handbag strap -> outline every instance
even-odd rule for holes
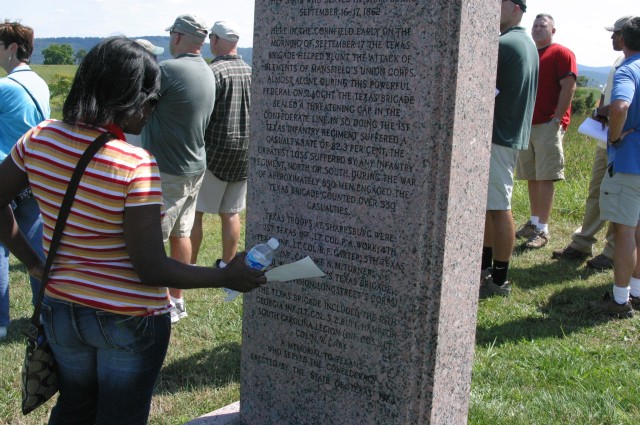
[[[28,88],[18,80],[10,76],[6,76],[8,78],[20,85],[27,93],[31,98],[41,116],[41,121],[46,119],[45,115],[44,114],[40,105],[35,98]],[[15,72],[19,72],[21,71],[17,71]],[[26,71],[28,70],[23,70]]]
[[[37,329],[40,324],[40,311],[46,285],[53,260],[61,239],[68,215],[71,209],[80,180],[86,168],[96,152],[110,140],[116,138],[111,132],[105,132],[95,139],[87,148],[76,165],[61,205],[46,261],[34,312],[31,318],[31,328],[28,336],[37,335]]]

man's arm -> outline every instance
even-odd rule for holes
[[[629,132],[622,133],[623,127],[627,118],[627,114],[630,104],[629,102],[622,100],[615,100],[610,104],[609,111],[609,127],[608,140],[610,144],[615,144]]]
[[[560,92],[557,105],[555,111],[554,117],[561,120],[564,116],[566,112],[569,108],[571,104],[572,99],[576,89],[576,77],[572,74],[564,77],[560,82],[561,89]]]

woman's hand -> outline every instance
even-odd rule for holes
[[[267,279],[264,272],[265,271],[253,269],[246,265],[245,261],[246,253],[244,252],[236,255],[227,266],[220,270],[225,271],[224,282],[224,286],[230,289],[240,292],[248,292],[258,287],[267,283]]]
[[[41,281],[44,273],[44,264],[40,263],[32,267],[28,268],[28,274],[37,279]]]

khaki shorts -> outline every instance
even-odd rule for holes
[[[492,144],[491,148],[489,181],[487,199],[487,210],[511,210],[511,203],[514,181],[514,171],[518,156],[519,150],[509,147]]]
[[[637,226],[640,219],[640,175],[621,173],[615,173],[612,177],[606,172],[601,185],[600,192],[600,209],[601,219],[624,225],[633,227]]]
[[[237,213],[243,211],[246,207],[247,181],[231,182],[226,182],[217,178],[211,171],[207,170],[198,196],[196,208],[198,212],[217,214],[224,213]]]
[[[178,176],[164,173],[160,173],[163,196],[164,209],[165,213],[162,224],[163,237],[164,241],[168,240],[170,236],[182,238],[190,236],[195,217],[195,211],[196,201],[203,178],[204,173],[196,176]]]
[[[553,181],[564,180],[564,158],[562,141],[565,132],[563,128],[552,122],[532,126],[528,149],[520,152],[518,159],[516,171],[516,178],[520,180],[551,180]]]

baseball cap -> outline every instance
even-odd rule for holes
[[[164,48],[157,46],[156,46],[149,41],[145,39],[136,39],[135,41],[141,45],[148,51],[156,56],[162,55],[163,51],[164,53]]]
[[[523,12],[526,12],[527,7],[526,2],[526,0],[510,0],[514,3],[518,5]]]
[[[235,42],[239,40],[239,34],[237,30],[235,25],[229,22],[225,21],[217,21],[212,27],[210,31],[211,35],[215,35],[220,38],[226,40]]]
[[[184,14],[177,17],[173,25],[167,28],[166,27],[166,31],[173,31],[196,36],[200,38],[205,38],[208,32],[206,23],[195,15],[188,14]]]
[[[620,18],[615,22],[613,26],[608,26],[604,28],[608,31],[616,32],[622,30],[622,28],[627,21],[633,17],[634,16],[625,16]]]

